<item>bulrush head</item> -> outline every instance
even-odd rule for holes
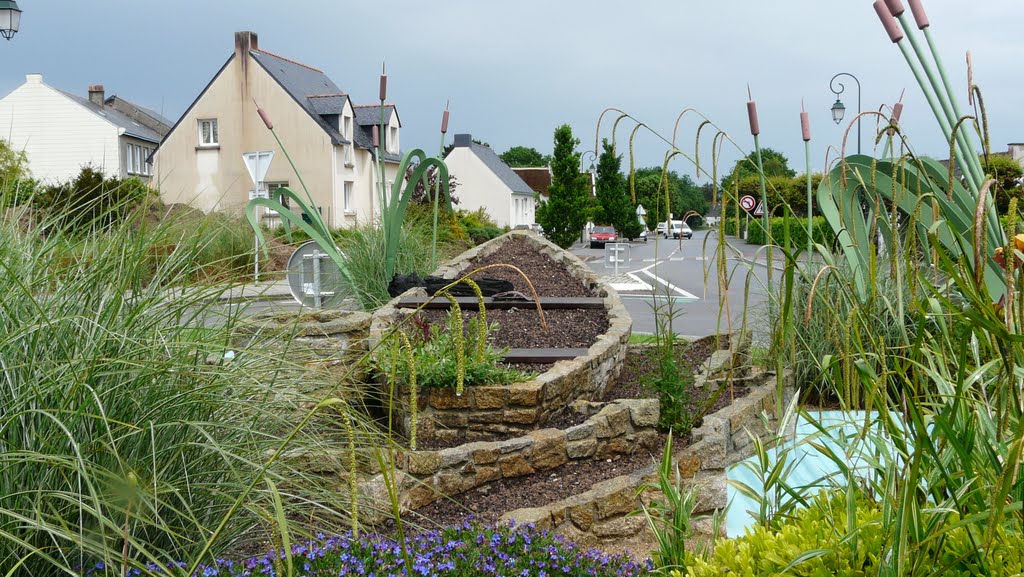
[[[892,43],[899,43],[904,37],[904,35],[886,4],[884,0],[875,0],[873,5],[876,12]]]

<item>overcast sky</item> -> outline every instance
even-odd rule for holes
[[[747,151],[754,146],[745,120],[748,83],[759,106],[762,144],[784,152],[798,172],[804,171],[804,150],[799,123],[801,99],[812,117],[812,169],[821,170],[828,146],[839,144],[842,130],[831,121],[829,79],[838,72],[850,72],[860,79],[864,111],[894,102],[905,88],[903,126],[916,153],[945,158],[947,146],[899,49],[888,40],[868,0],[764,0],[510,1],[464,0],[367,2],[252,0],[94,0],[89,2],[18,0],[23,13],[21,30],[10,43],[0,39],[0,95],[20,86],[26,73],[42,73],[48,85],[84,95],[89,84],[104,84],[108,95],[117,94],[177,119],[232,52],[234,31],[257,31],[262,48],[321,69],[359,104],[374,103],[382,60],[387,60],[390,102],[396,102],[403,125],[402,148],[421,147],[432,153],[438,149],[441,110],[451,100],[450,143],[453,133],[470,133],[500,152],[519,144],[551,153],[553,128],[567,122],[582,141],[580,149],[592,148],[597,118],[606,107],[619,107],[669,138],[678,112],[690,106],[706,114]],[[966,50],[972,52],[975,82],[983,89],[994,151],[1004,151],[1008,142],[1024,141],[1023,1],[924,0],[938,45],[962,102],[966,106]],[[646,132],[636,139],[637,166],[659,164],[666,146]],[[679,148],[692,151],[697,120],[691,116],[680,131]],[[846,81],[847,121],[857,108],[856,86]],[[863,121],[864,149],[869,150],[874,121]],[[677,158],[671,168],[693,174],[693,166]],[[625,143],[631,126],[620,124],[620,143]],[[601,132],[608,135],[613,114]],[[855,128],[848,147],[856,148]],[[702,155],[711,147],[708,132]]]

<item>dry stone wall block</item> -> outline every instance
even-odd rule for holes
[[[509,392],[507,387],[478,386],[473,388],[475,408],[480,410],[504,408],[508,402]]]
[[[496,466],[478,466],[475,471],[474,486],[480,486],[490,482],[498,480],[502,478],[502,472],[500,468]]]
[[[534,407],[539,405],[542,397],[543,389],[543,384],[537,381],[528,381],[514,384],[509,388],[509,404],[514,405],[528,407]]]
[[[539,419],[540,411],[538,406],[533,408],[515,409],[506,409],[503,415],[503,422],[509,423],[529,425],[537,423]]]
[[[552,520],[550,514],[546,508],[528,508],[521,509],[508,513],[500,518],[498,524],[508,524],[513,523],[518,526],[532,524],[538,529],[543,530],[551,530],[553,526]]]
[[[656,426],[660,415],[660,403],[658,399],[636,399],[632,400],[623,401],[629,409],[630,417],[633,427],[638,428],[652,427]]]
[[[572,441],[577,441],[591,438],[595,435],[596,429],[596,424],[589,420],[581,424],[566,429],[567,440]]]
[[[605,539],[631,536],[643,530],[646,521],[643,517],[637,516],[632,517],[618,517],[601,522],[594,525],[592,531],[595,536],[600,539]]]
[[[566,463],[568,459],[566,448],[566,436],[564,432],[556,429],[545,429],[532,432],[527,435],[534,440],[531,462],[533,469],[540,471],[551,469]]]
[[[639,508],[635,495],[635,490],[632,485],[629,476],[623,476],[595,484],[592,490],[595,495],[596,509],[596,518],[601,520],[616,516],[629,514]]]
[[[455,394],[455,390],[449,388],[429,389],[429,402],[430,406],[436,409],[464,409],[472,406],[474,389],[473,387],[467,387],[461,396]]]
[[[507,478],[523,476],[533,474],[535,470],[523,455],[517,454],[502,457],[497,461],[503,478]]]
[[[588,438],[581,440],[568,442],[566,448],[568,458],[574,460],[587,458],[596,454],[598,444],[596,439],[592,438]]]
[[[415,451],[405,452],[407,462],[405,468],[408,473],[420,476],[427,476],[432,475],[440,469],[441,465],[441,457],[436,451],[425,451],[421,452]]]

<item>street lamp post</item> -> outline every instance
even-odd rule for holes
[[[597,159],[596,152],[589,150],[584,150],[580,156],[580,172],[584,171],[584,165],[588,156],[591,162],[587,171],[589,175],[591,188],[592,197],[596,197],[596,168],[595,163]],[[583,231],[581,231],[581,242],[586,242],[587,238],[586,239],[587,226],[585,225]]]
[[[857,153],[861,155],[861,87],[858,79],[853,74],[842,72],[834,76],[830,81],[829,88],[836,96],[836,100],[831,109],[832,115],[834,122],[838,124],[842,121],[846,108],[838,96],[846,89],[842,82],[836,82],[837,78],[843,76],[847,76],[851,78],[856,82],[857,88]],[[838,86],[838,91],[835,87]]]
[[[21,11],[14,0],[0,0],[0,36],[10,41],[14,34],[18,32],[20,24]]]

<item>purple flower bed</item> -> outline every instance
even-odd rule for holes
[[[631,577],[645,574],[652,566],[638,564],[626,556],[610,556],[594,550],[585,551],[545,531],[538,531],[531,526],[483,528],[468,523],[462,526],[426,533],[406,540],[412,576],[448,576],[558,577],[562,576]],[[385,537],[370,535],[354,539],[348,534],[292,547],[292,560],[295,577],[329,576],[353,576],[382,577],[407,575],[405,558],[400,543]],[[212,566],[201,566],[195,577],[275,577],[287,574],[285,554],[271,550],[267,555],[238,562],[223,560]],[[111,577],[122,573],[102,564],[85,573],[89,577]],[[163,574],[153,565],[147,571],[132,569],[128,574],[135,576],[150,573]]]

